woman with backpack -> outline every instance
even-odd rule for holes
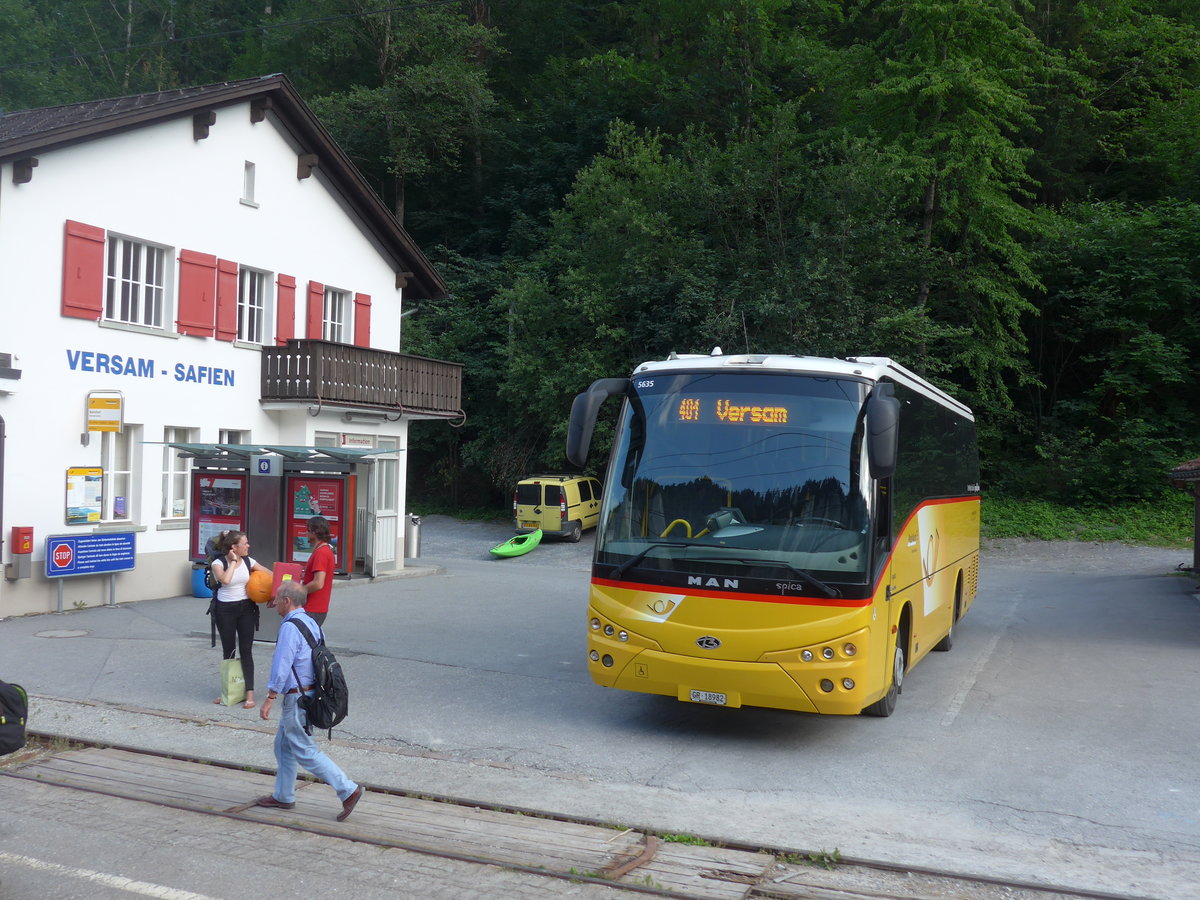
[[[211,564],[213,575],[218,584],[214,609],[214,621],[221,640],[224,659],[235,659],[235,642],[241,659],[246,695],[242,708],[251,709],[255,708],[254,692],[254,669],[252,645],[259,618],[259,605],[248,598],[247,589],[250,573],[255,571],[272,572],[249,556],[250,543],[244,532],[230,531],[222,533],[219,546],[221,553]],[[217,698],[214,703],[220,705],[223,699]]]

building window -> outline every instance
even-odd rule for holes
[[[270,280],[267,273],[242,267],[239,274],[238,314],[237,339],[246,342],[262,344],[269,329],[267,325],[268,297]]]
[[[257,205],[255,202],[255,164],[249,161],[245,161],[244,166],[244,180],[242,202],[252,205]]]
[[[108,243],[105,314],[106,320],[158,328],[163,328],[166,267],[166,252],[163,248],[109,234]]]
[[[233,445],[248,444],[250,441],[250,434],[249,430],[232,429],[219,429],[219,443],[225,445]]]
[[[339,446],[339,435],[335,433],[323,432],[314,432],[313,446],[320,447],[335,447]]]
[[[398,455],[393,455],[376,457],[375,468],[377,478],[376,513],[391,513],[396,510],[399,463]],[[377,449],[382,451],[399,449],[399,438],[379,436],[377,440]]]
[[[189,478],[192,459],[180,459],[179,450],[169,445],[173,443],[192,443],[195,439],[195,430],[187,428],[166,426],[164,430],[163,462],[162,471],[162,504],[160,515],[162,519],[177,519],[186,518],[189,493]]]
[[[323,313],[322,336],[324,340],[341,343],[344,339],[349,324],[347,320],[349,312],[350,296],[348,292],[328,287],[325,289]]]
[[[141,427],[127,424],[122,432],[103,432],[101,447],[103,521],[114,522],[133,521],[137,502],[136,487],[133,476],[136,463],[136,449],[140,444]]]

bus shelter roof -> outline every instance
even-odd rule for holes
[[[169,443],[170,446],[180,451],[180,455],[188,458],[219,459],[223,458],[232,461],[249,461],[256,456],[273,453],[293,461],[312,462],[327,459],[345,463],[370,462],[374,457],[396,456],[400,449],[354,448],[319,446],[267,445],[196,443]]]

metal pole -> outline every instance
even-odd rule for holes
[[[59,614],[63,614],[63,609],[64,591],[63,580],[60,576],[57,580],[57,608],[56,612]]]

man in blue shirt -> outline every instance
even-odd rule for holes
[[[255,800],[258,806],[291,810],[295,804],[295,784],[299,765],[334,788],[343,805],[337,821],[343,821],[351,814],[363,793],[363,788],[347,778],[340,768],[318,749],[306,729],[305,712],[297,705],[300,694],[312,692],[314,672],[309,645],[293,621],[302,624],[318,643],[322,636],[319,625],[303,610],[309,596],[297,582],[287,581],[281,585],[274,598],[274,605],[282,620],[273,657],[266,701],[261,706],[260,717],[268,721],[274,701],[282,695],[282,709],[274,746],[278,767],[273,793]]]

